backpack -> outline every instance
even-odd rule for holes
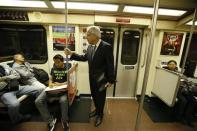
[[[14,79],[12,79],[8,81],[1,81],[0,84],[0,92],[4,92],[15,91],[19,89],[19,84],[18,80]],[[2,77],[6,75],[4,67],[0,66],[0,77]]]
[[[6,87],[7,85],[7,82],[3,81],[1,81],[0,84],[0,93],[2,90],[3,92]],[[5,75],[5,70],[1,65],[0,67],[0,77],[6,76]]]
[[[33,67],[33,69],[34,77],[40,82],[44,84],[46,84],[48,82],[49,78],[48,74],[45,70]]]

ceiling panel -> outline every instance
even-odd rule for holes
[[[154,1],[155,0],[67,0],[70,2],[83,2],[104,3],[117,4],[122,8],[119,8],[118,12],[111,12],[95,11],[73,10],[69,10],[69,13],[72,14],[91,14],[104,15],[123,16],[136,17],[151,18],[152,16],[153,15],[138,14],[130,13],[126,13],[122,12],[123,9],[125,5],[144,6],[149,7],[153,7]],[[158,19],[167,20],[179,20],[184,17],[192,13],[195,7],[197,7],[197,0],[160,0],[160,8],[165,8],[176,9],[185,10],[188,12],[182,16],[178,17],[163,16],[159,16]],[[52,13],[64,13],[66,12],[62,9],[54,9],[50,2],[51,1],[66,1],[64,0],[39,0],[41,1],[45,1],[49,8],[48,9],[38,8],[21,8],[13,7],[0,7],[0,9],[9,10],[19,10],[38,11]],[[34,1],[36,0],[31,0]]]

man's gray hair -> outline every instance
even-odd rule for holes
[[[101,38],[101,34],[100,29],[98,26],[89,26],[87,29],[87,31],[88,33],[96,35],[98,38]]]

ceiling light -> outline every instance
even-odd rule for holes
[[[1,0],[0,5],[0,6],[4,6],[19,7],[35,7],[48,8],[44,1],[32,1],[18,0]]]
[[[148,14],[153,14],[154,10],[152,7],[147,7],[131,6],[125,6],[124,10],[122,11],[124,12],[133,13]],[[165,9],[160,8],[158,12],[158,15],[174,16],[180,16],[184,14],[185,13],[187,12],[182,10]]]
[[[64,9],[65,7],[65,2],[51,2],[54,8]]]
[[[68,9],[81,10],[88,10],[103,11],[117,11],[118,9],[118,5],[110,4],[106,4],[92,3],[88,3],[72,2],[68,2],[67,5]],[[65,8],[65,3],[63,2],[51,2],[54,7],[57,8]]]
[[[132,6],[125,6],[123,12],[134,13],[147,14],[153,14],[153,8],[148,7],[144,7]]]
[[[193,23],[193,21],[189,21],[189,22],[185,24],[187,25],[192,25]],[[195,27],[197,25],[197,21],[195,21]]]
[[[186,14],[186,11],[180,10],[166,9],[159,9],[158,15],[159,14],[160,15],[173,16],[182,16],[185,12]]]

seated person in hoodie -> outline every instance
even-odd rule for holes
[[[22,86],[20,85],[14,88],[15,89],[10,89],[9,90],[8,85],[10,81],[15,79],[16,80],[20,79],[20,75],[14,70],[6,64],[0,64],[0,85],[2,90],[1,91],[0,96],[1,102],[3,102],[8,108],[8,114],[12,122],[12,123],[16,123],[28,120],[31,118],[31,115],[27,114],[28,115],[23,115],[19,112],[20,102],[17,98],[23,95],[34,95],[38,96],[39,94],[39,92],[36,87],[28,85],[24,85]],[[2,87],[3,86],[5,87]]]
[[[70,65],[72,64],[68,65],[64,63],[64,59],[62,55],[61,55],[58,54],[53,57],[54,65],[52,69],[51,70],[51,76],[49,81],[49,85],[52,89],[53,86],[59,86],[67,84],[67,75],[68,69],[72,66]],[[50,113],[48,109],[47,100],[47,98],[51,97],[55,97],[46,93],[48,92],[43,91],[38,97],[35,102],[36,105],[40,113],[43,118],[48,124],[49,130],[52,131],[54,130],[56,122],[57,119],[53,117]],[[68,92],[66,91],[59,94],[58,95],[60,106],[61,111],[61,115],[64,131],[69,131],[68,118]]]
[[[176,71],[174,72],[178,71],[177,64],[178,63],[174,60],[170,60],[169,62],[168,60],[167,66],[162,67],[164,68],[172,71]]]
[[[24,56],[21,54],[18,54],[14,55],[14,62],[13,66],[12,66],[14,70],[20,74],[21,78],[21,82],[26,85],[31,85],[35,87],[33,88],[37,88],[37,91],[38,89],[41,93],[46,87],[46,86],[38,81],[35,77],[34,75],[32,65],[31,67],[30,63],[26,62]]]

